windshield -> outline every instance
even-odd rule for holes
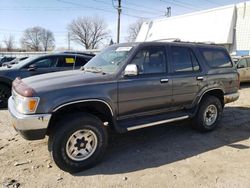
[[[126,59],[131,52],[132,46],[121,47],[117,46],[114,46],[107,48],[99,54],[93,58],[84,66],[84,70],[86,71],[99,72],[105,73],[112,74],[116,73],[122,65],[124,60]]]

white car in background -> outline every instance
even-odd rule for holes
[[[250,56],[244,56],[240,57],[234,57],[232,58],[235,63],[237,67],[237,69],[240,75],[240,80],[241,84],[243,82],[250,82]]]

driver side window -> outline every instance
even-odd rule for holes
[[[136,64],[138,68],[139,72],[139,74],[144,74],[161,73],[165,73],[166,71],[166,63],[165,48],[160,46],[155,46],[153,47],[149,47],[141,49],[134,58],[131,63],[132,64]]]
[[[40,59],[37,61],[29,65],[32,66],[33,66],[37,68],[44,68],[55,67],[57,63],[57,58],[53,57],[49,57],[49,58]]]
[[[238,64],[238,67],[246,68],[247,66],[247,60],[245,59],[241,59]]]

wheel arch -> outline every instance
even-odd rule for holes
[[[224,103],[224,91],[220,88],[214,88],[212,89],[206,90],[201,96],[198,101],[198,104],[205,98],[208,96],[213,96],[217,97],[220,101],[222,105],[223,108],[225,104]]]
[[[74,101],[63,104],[57,107],[53,110],[52,116],[49,123],[47,134],[49,134],[51,130],[55,129],[55,122],[67,115],[67,116],[73,113],[83,112],[88,113],[94,115],[99,118],[102,122],[108,122],[108,125],[112,128],[116,128],[116,124],[114,116],[114,112],[110,105],[106,101],[98,99],[90,99],[86,100]]]

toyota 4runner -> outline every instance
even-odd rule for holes
[[[29,140],[43,139],[47,134],[49,138],[49,150],[55,163],[63,170],[70,172],[77,172],[92,166],[102,158],[108,143],[107,127],[113,129],[119,133],[182,120],[190,119],[194,127],[202,131],[210,131],[216,128],[221,117],[224,104],[238,100],[239,76],[226,49],[215,45],[178,42],[145,42],[143,43],[130,43],[114,45],[105,49],[79,70],[51,73],[23,79],[17,79],[13,82],[12,95],[9,99],[8,104],[9,111],[12,116],[14,128],[25,138]]]

